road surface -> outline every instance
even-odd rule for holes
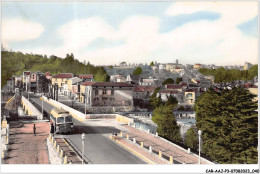
[[[113,133],[117,132],[121,132],[119,130],[113,127],[97,126],[93,126],[92,122],[96,120],[88,120],[84,122],[81,122],[75,119],[74,118],[74,123],[75,129],[74,133],[70,135],[56,135],[58,136],[62,136],[70,139],[80,152],[81,154],[82,145],[82,141],[81,137],[82,133],[86,133],[84,153],[87,158],[94,164],[146,164],[146,162],[141,159],[137,157],[120,146],[109,139],[107,135]],[[45,111],[49,112],[54,107],[47,102],[43,101],[43,107]],[[39,97],[29,96],[31,97],[30,101],[41,106],[42,102]]]

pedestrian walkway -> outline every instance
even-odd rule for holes
[[[27,123],[22,125],[22,126],[17,122],[10,122],[10,140],[9,150],[7,154],[7,158],[3,160],[2,161],[3,164],[49,164],[48,154],[47,143],[46,145],[46,140],[49,134],[49,123],[45,122],[36,123]],[[36,126],[36,134],[34,137],[33,132],[33,125],[35,124]]]
[[[132,127],[124,125],[127,130],[128,128],[128,134],[130,139],[131,139],[135,138],[137,143],[143,142],[144,147],[149,148],[149,146],[152,146],[152,150],[156,153],[158,154],[160,150],[161,152],[162,150],[162,155],[165,159],[169,160],[170,156],[173,156],[173,161],[175,161],[175,163],[179,163],[184,164],[182,163],[189,164],[198,164],[199,160],[198,157],[193,154],[189,154],[186,150],[181,148],[182,147],[177,147],[177,145],[173,145],[172,143],[166,141],[161,138],[155,136],[155,135],[144,132]],[[209,162],[202,159],[201,160],[201,164],[209,164]]]

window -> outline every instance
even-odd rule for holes
[[[68,123],[72,123],[72,117],[71,116],[67,116],[66,118],[65,116],[65,122]]]
[[[113,97],[114,93],[114,90],[111,90],[111,94]]]
[[[111,95],[111,90],[107,90],[107,95]]]
[[[95,90],[95,94],[97,97],[98,93],[98,90]]]
[[[60,117],[58,118],[57,119],[57,123],[64,123],[64,117]]]
[[[106,95],[106,90],[103,90],[103,95]]]

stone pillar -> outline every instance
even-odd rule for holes
[[[143,142],[141,142],[140,146],[141,144],[141,148],[143,148]]]
[[[68,162],[68,161],[67,157],[68,159],[67,155],[65,155],[64,160],[64,164],[67,164]]]
[[[169,164],[174,164],[173,160],[173,156],[170,156],[169,162],[171,163]]]
[[[63,149],[61,149],[60,156],[61,157],[63,157]]]
[[[149,146],[149,152],[152,153],[152,146]]]
[[[137,139],[133,138],[133,143],[136,143],[136,140]]]
[[[54,137],[52,135],[51,142],[54,143]]]
[[[60,146],[58,145],[57,145],[57,150],[58,154],[60,150]]]
[[[149,130],[148,128],[147,133],[150,134],[150,129]]]
[[[123,132],[121,130],[120,135],[120,137],[123,137]]]
[[[159,150],[159,155],[158,153],[159,158],[162,158],[162,152],[163,151]]]
[[[158,137],[158,134],[157,131],[155,136]]]
[[[127,133],[126,138],[128,141],[129,139],[129,135]]]
[[[130,122],[128,122],[128,126],[130,126]]]
[[[142,126],[140,124],[140,131],[142,131]]]
[[[134,122],[133,127],[136,128],[136,124]]]
[[[188,148],[187,153],[190,154],[190,148]]]
[[[57,144],[55,140],[54,142],[54,147],[55,149]]]

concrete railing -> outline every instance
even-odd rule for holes
[[[72,164],[70,161],[70,163],[68,162],[68,158],[67,154],[65,154],[63,150],[60,146],[56,141],[54,137],[50,134],[48,138],[47,137],[47,142],[51,144],[52,148],[48,150],[51,151],[53,157],[51,157],[56,159],[52,161],[57,161],[54,163],[61,164]]]
[[[43,119],[43,116],[41,112],[27,99],[23,96],[22,97],[21,102],[23,106],[23,107],[27,112],[29,116],[36,116],[38,120],[39,119]]]
[[[136,129],[138,129],[138,130],[143,132],[143,131],[156,137],[163,141],[166,141],[164,142],[168,143],[181,150],[198,158],[199,158],[199,156],[191,152],[190,153],[190,149],[187,149],[187,150],[167,140],[159,136],[157,132],[155,133],[157,134],[153,134],[149,132],[151,131],[148,129],[147,131],[142,129],[142,127],[137,128],[134,123],[132,126],[133,127]],[[215,163],[208,160],[202,157],[200,157],[201,159],[202,160],[208,163],[209,164],[215,164]],[[173,163],[172,158],[170,155],[170,163]],[[133,143],[136,143],[136,141],[134,137],[133,139]],[[129,135],[127,135],[127,136],[130,141]],[[152,150],[152,147],[148,147],[151,148]],[[140,145],[141,147],[141,144]]]
[[[43,96],[42,98],[47,102],[54,106],[58,108],[61,108],[69,112],[70,112],[71,115],[75,118],[81,121],[84,121],[86,119],[86,115],[82,113],[81,112],[74,109],[59,102],[52,99],[46,99],[48,98]]]

